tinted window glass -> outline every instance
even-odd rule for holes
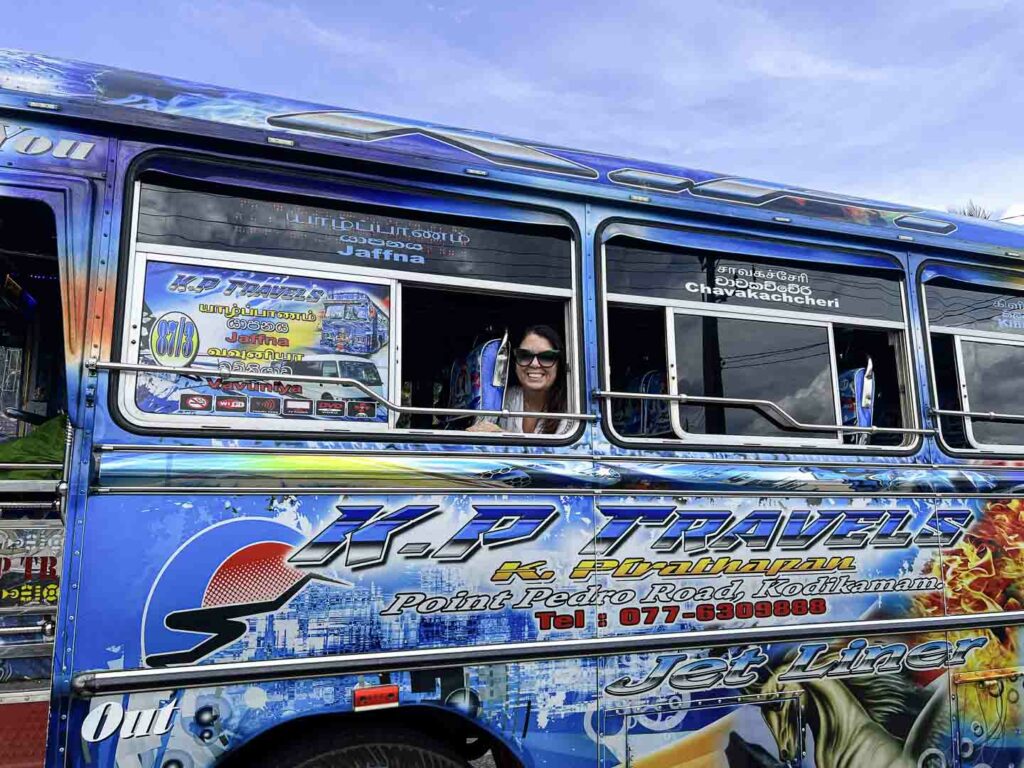
[[[676,314],[674,320],[678,390],[682,394],[768,400],[777,404],[798,420],[805,423],[836,424],[835,393],[828,328],[823,327],[682,314]],[[710,434],[836,438],[835,433],[813,433],[781,430],[755,411],[743,408],[679,406],[679,417],[682,428],[689,433]]]
[[[142,184],[138,226],[138,242],[256,253],[352,266],[516,283],[525,285],[567,289],[571,287],[571,251],[568,231],[563,227],[518,226],[510,224],[490,227],[482,220],[472,219],[473,226],[441,220],[413,219],[350,209],[265,201],[207,192],[173,189],[152,184]],[[330,310],[344,314],[344,308]]]
[[[627,294],[668,300],[704,302],[719,305],[734,305],[830,314],[899,322],[903,321],[900,280],[878,274],[868,275],[846,269],[842,271],[808,267],[806,263],[757,261],[708,251],[690,251],[624,240],[613,241],[606,246],[607,268],[607,290],[611,293]]]
[[[1024,387],[1020,386],[1024,378],[1024,347],[1003,344],[969,341],[962,338],[961,343],[965,379],[970,410],[1014,414],[1024,414]],[[982,421],[971,419],[971,427],[975,442],[989,444],[1024,445],[1024,426],[1020,423]]]
[[[926,295],[929,323],[934,326],[1019,334],[1024,335],[1024,296],[1009,292],[965,287],[961,284],[945,284],[940,282],[927,284]]]

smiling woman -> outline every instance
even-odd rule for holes
[[[566,375],[564,361],[564,348],[560,335],[552,327],[545,325],[535,325],[527,328],[513,354],[518,385],[510,385],[506,398],[506,409],[513,411],[557,413],[566,411]],[[529,417],[480,418],[467,431],[492,431],[496,432],[560,434],[569,430],[572,424],[564,420]]]

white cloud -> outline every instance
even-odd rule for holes
[[[714,3],[644,0],[626,4],[533,0],[509,4],[453,0],[379,0],[372,4],[296,0],[284,5],[267,0],[155,1],[143,11],[120,0],[94,0],[95,9],[55,53],[304,100],[461,126],[614,154],[940,208],[972,198],[993,209],[1003,209],[1018,199],[1021,164],[1015,127],[1024,113],[1024,90],[1014,87],[1023,66],[1024,5],[1003,0],[919,0],[903,4],[866,0],[858,4],[812,3],[758,4],[743,0],[722,0]],[[35,26],[15,13],[0,31],[0,43],[27,45]],[[54,17],[75,13],[74,0],[52,0]]]

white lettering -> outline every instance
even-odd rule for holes
[[[0,123],[0,151],[8,146],[17,153],[28,156],[38,156],[51,153],[54,158],[81,161],[86,160],[95,147],[96,143],[67,138],[58,138],[55,146],[54,140],[48,137],[31,133],[27,127],[17,126]]]

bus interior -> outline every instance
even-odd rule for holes
[[[558,330],[564,341],[568,338],[566,303],[564,299],[488,293],[407,284],[402,287],[401,319],[402,327],[400,358],[403,405],[430,408],[452,407],[450,390],[453,366],[484,342],[508,336],[510,347],[517,345],[527,327],[543,324]],[[403,428],[433,430],[463,430],[472,424],[472,417],[449,417],[426,414],[402,415],[398,425]],[[509,369],[507,385],[515,383],[514,372]]]
[[[52,210],[43,202],[3,197],[0,201],[0,333],[0,465],[23,463],[60,465],[64,456],[66,400],[63,327],[55,219]],[[15,471],[13,477],[57,478],[59,470]]]

